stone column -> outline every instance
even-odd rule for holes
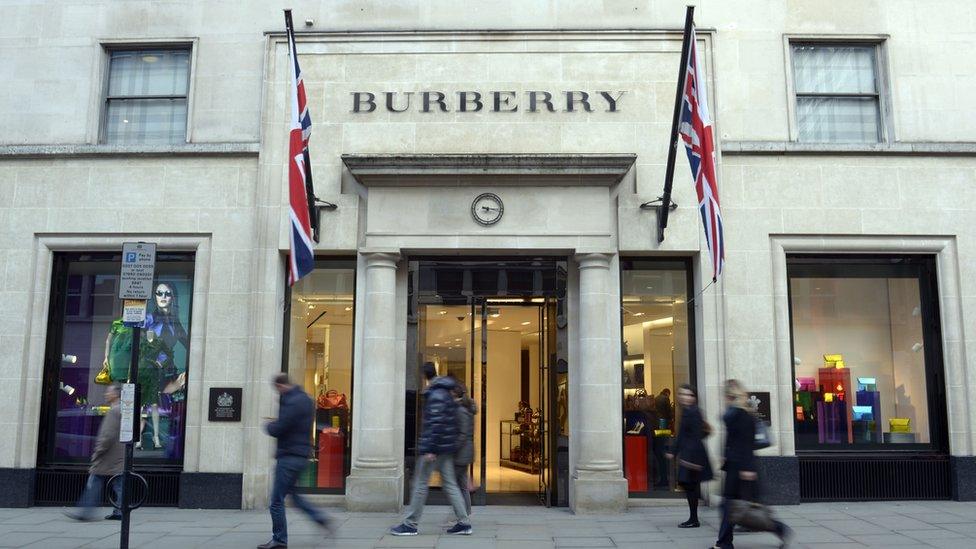
[[[357,389],[355,407],[356,415],[351,473],[347,481],[346,502],[348,510],[365,511],[399,511],[403,487],[402,483],[401,456],[396,455],[396,400],[395,388],[396,370],[396,272],[398,255],[389,253],[364,253],[366,262],[365,289],[363,296],[363,336],[361,358],[356,361]]]
[[[624,511],[627,505],[627,484],[622,471],[622,445],[621,375],[620,342],[611,337],[613,323],[619,323],[619,305],[611,284],[610,257],[606,254],[592,253],[578,255],[580,296],[579,305],[579,364],[576,370],[579,376],[576,417],[578,424],[570,436],[577,436],[579,452],[572,478],[571,501],[575,513],[599,513]]]

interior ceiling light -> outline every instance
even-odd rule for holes
[[[146,62],[147,63],[154,63],[158,61],[159,57],[155,55],[149,54],[147,54],[142,56],[142,61]]]
[[[632,314],[634,315],[632,316],[641,317],[639,316],[643,316],[646,314],[643,312],[637,312]]]
[[[438,314],[442,315],[446,315],[447,313],[447,311],[445,310],[440,310]]]
[[[350,311],[352,310],[352,307],[345,307],[345,311],[349,312]]]
[[[529,321],[525,321],[521,323],[521,325],[526,326],[531,324],[531,322]]]
[[[505,326],[507,327],[503,327],[504,330],[510,330],[510,326]]]
[[[662,328],[668,328],[673,327],[674,322],[673,317],[667,317],[643,322],[642,325],[645,328],[651,329]]]

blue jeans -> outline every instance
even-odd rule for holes
[[[101,505],[104,485],[111,477],[107,475],[101,475],[89,474],[85,488],[77,504],[80,509],[79,513],[84,517],[89,518],[94,514],[95,508]],[[120,478],[114,483],[112,487],[115,493],[117,502],[121,503],[121,491],[122,483]],[[113,509],[113,514],[118,514],[121,512],[117,509]]]
[[[299,476],[308,464],[308,459],[300,456],[284,456],[277,459],[275,470],[274,483],[271,495],[269,508],[272,520],[272,527],[273,539],[278,542],[287,544],[287,526],[284,501],[285,497],[290,494],[295,505],[316,522],[323,525],[327,520],[325,514],[320,510],[312,505],[294,490]]]

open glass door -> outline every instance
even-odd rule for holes
[[[496,261],[418,260],[410,262],[408,320],[407,400],[404,453],[407,478],[405,498],[409,500],[416,460],[416,441],[422,424],[423,364],[432,361],[439,375],[451,375],[467,385],[468,393],[478,406],[474,431],[474,460],[470,472],[476,489],[471,495],[473,505],[498,504],[529,504],[564,505],[568,457],[565,314],[565,262],[541,259]],[[428,503],[447,504],[436,475],[431,479]]]

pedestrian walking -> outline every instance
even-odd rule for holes
[[[94,520],[96,507],[101,503],[104,485],[113,476],[123,472],[124,448],[120,440],[121,413],[119,401],[120,389],[116,383],[106,387],[104,395],[105,401],[109,406],[109,410],[103,418],[97,434],[95,449],[91,457],[91,463],[85,488],[77,504],[77,509],[65,513],[68,517],[82,521]],[[122,483],[120,477],[112,486],[117,504],[121,504],[121,493]],[[111,520],[121,520],[123,514],[116,508],[104,519]]]
[[[275,390],[280,394],[278,418],[267,423],[265,429],[269,435],[277,439],[276,450],[276,463],[269,508],[272,521],[272,539],[263,545],[259,545],[257,549],[275,549],[287,547],[287,525],[284,501],[286,495],[290,494],[295,505],[322,527],[331,532],[330,518],[321,510],[311,504],[295,490],[298,478],[307,466],[312,447],[310,442],[315,406],[313,400],[298,386],[292,383],[286,374],[278,374],[273,381]]]
[[[754,450],[756,427],[756,419],[748,407],[746,392],[737,380],[731,379],[725,382],[725,398],[727,406],[723,419],[726,429],[726,437],[724,451],[724,463],[722,469],[725,473],[721,514],[722,518],[718,538],[712,549],[733,549],[733,523],[730,516],[730,509],[734,500],[754,501],[759,497],[757,469]],[[770,519],[768,523],[768,530],[780,537],[781,547],[786,547],[793,531],[782,522]]]
[[[440,472],[443,490],[447,495],[452,506],[457,520],[456,524],[447,530],[448,534],[470,535],[472,531],[464,501],[457,484],[454,466],[454,455],[458,449],[457,407],[452,392],[457,384],[449,377],[436,377],[436,369],[433,363],[424,363],[424,373],[428,386],[424,393],[422,428],[417,448],[417,458],[413,488],[408,512],[402,523],[390,529],[390,534],[397,536],[412,536],[418,533],[417,525],[421,518],[429,491],[429,479],[435,469]]]
[[[667,457],[677,461],[677,481],[686,494],[689,510],[689,519],[677,526],[681,528],[699,528],[698,507],[701,496],[701,482],[713,479],[713,472],[704,442],[711,430],[705,421],[703,415],[698,406],[698,398],[696,390],[688,384],[680,385],[677,394],[677,400],[681,407],[680,426],[672,451]]]
[[[474,416],[477,412],[477,407],[474,401],[468,395],[464,383],[457,383],[454,391],[455,401],[457,405],[456,415],[458,430],[458,448],[455,455],[454,464],[456,475],[456,482],[463,498],[466,512],[470,517],[471,511],[471,498],[468,467],[473,463],[474,453]]]

